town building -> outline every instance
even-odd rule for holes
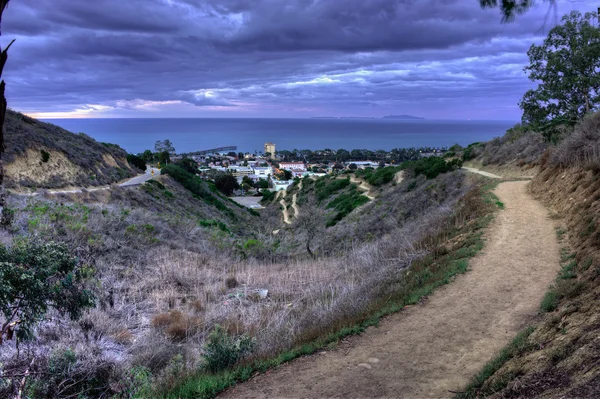
[[[305,164],[301,162],[282,162],[279,164],[279,168],[283,170],[287,170],[293,172],[304,172],[307,170]]]
[[[281,191],[286,190],[289,186],[293,184],[295,182],[292,180],[285,181],[275,180],[270,180],[273,192],[274,191]]]
[[[276,147],[274,143],[268,142],[264,144],[264,152],[265,154],[270,153],[269,158],[271,158],[271,159],[275,157]]]
[[[269,166],[270,167],[254,167],[252,168],[255,175],[260,176],[258,177],[266,178],[273,175],[273,168]]]

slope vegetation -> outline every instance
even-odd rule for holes
[[[84,187],[106,185],[140,173],[126,161],[127,153],[117,145],[100,143],[82,133],[74,134],[54,125],[42,122],[10,110],[7,114],[5,126],[5,140],[6,150],[5,154],[6,184],[8,188],[59,188],[71,186]]]

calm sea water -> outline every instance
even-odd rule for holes
[[[376,119],[205,119],[55,119],[46,121],[76,133],[83,132],[99,141],[118,144],[129,152],[137,153],[153,148],[156,140],[170,139],[178,152],[189,152],[226,146],[238,146],[238,151],[262,152],[264,143],[269,141],[275,143],[278,150],[309,149],[367,149],[371,150],[428,146],[435,147],[447,147],[455,144],[466,145],[478,141],[486,141],[502,135],[515,122],[505,121],[380,120]]]

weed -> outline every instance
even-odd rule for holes
[[[556,292],[555,293],[555,288],[554,286],[550,288],[550,289],[544,296],[541,303],[540,307],[542,312],[551,312],[557,309],[558,305],[558,296]]]

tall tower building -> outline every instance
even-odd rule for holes
[[[275,144],[271,143],[272,142],[268,142],[264,144],[264,152],[265,154],[268,153],[270,154],[269,158],[274,158],[275,156],[276,148]]]

